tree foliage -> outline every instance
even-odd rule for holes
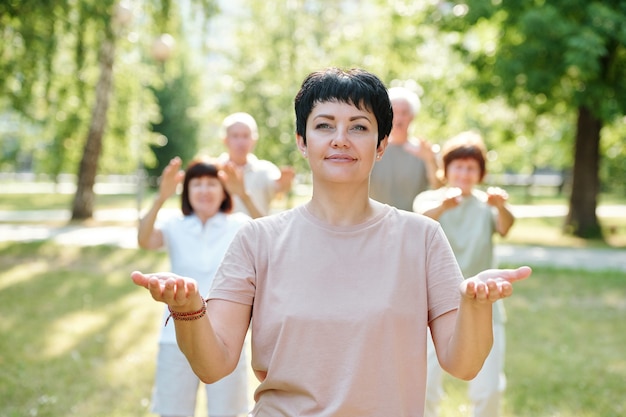
[[[439,144],[463,129],[481,130],[490,149],[489,170],[531,173],[536,166],[580,170],[572,192],[570,227],[597,231],[595,208],[598,191],[626,175],[623,138],[626,131],[624,71],[625,6],[620,1],[542,0],[507,2],[487,0],[420,2],[404,0],[338,0],[290,0],[280,4],[258,0],[243,0],[234,5],[223,3],[228,14],[217,14],[213,0],[185,2],[126,0],[137,18],[131,26],[116,31],[112,91],[97,173],[129,173],[145,163],[157,174],[173,154],[193,153],[194,147],[179,147],[178,137],[192,137],[197,128],[197,142],[203,153],[216,154],[223,151],[219,130],[222,119],[231,112],[247,111],[257,119],[261,136],[255,153],[280,165],[294,165],[299,172],[306,173],[305,162],[295,150],[293,98],[306,73],[328,66],[363,67],[379,75],[388,86],[403,85],[419,93],[423,104],[412,133]],[[113,17],[113,0],[71,2],[11,1],[0,3],[0,26],[4,41],[0,46],[0,70],[8,76],[0,78],[0,105],[16,110],[21,120],[34,126],[19,147],[12,138],[0,146],[5,158],[35,161],[33,169],[54,174],[75,170],[84,152],[94,107],[96,86],[101,73],[98,66],[99,50]],[[161,65],[149,56],[151,40],[165,31],[180,39],[174,56]],[[197,81],[181,73],[182,63],[200,75]],[[153,146],[161,140],[151,127],[166,134],[168,147]],[[576,137],[590,149],[571,152]],[[19,157],[19,152],[35,155],[29,158]]]
[[[476,80],[469,84],[484,97],[505,96],[514,107],[529,107],[536,114],[574,114],[576,119],[574,147],[573,182],[566,228],[578,236],[593,237],[601,235],[600,226],[595,212],[599,190],[600,134],[603,127],[613,123],[626,113],[626,31],[623,24],[626,19],[626,3],[618,0],[608,1],[567,0],[549,1],[493,2],[489,0],[469,0],[455,5],[447,3],[435,11],[445,30],[462,33],[456,46],[476,70]],[[542,131],[534,128],[537,142],[544,139]]]
[[[294,137],[293,98],[302,80],[309,72],[329,66],[366,68],[380,76],[387,85],[404,85],[421,95],[424,105],[415,127],[415,133],[436,142],[441,142],[461,130],[490,126],[494,133],[511,114],[501,100],[475,105],[476,98],[460,87],[461,81],[471,75],[458,57],[451,53],[448,41],[438,36],[435,22],[431,20],[421,2],[402,2],[372,1],[365,8],[359,2],[322,0],[315,1],[291,0],[284,9],[260,0],[248,0],[244,9],[236,16],[236,24],[229,25],[229,42],[211,46],[215,64],[210,71],[223,74],[205,89],[213,93],[207,100],[215,99],[206,116],[216,127],[227,113],[244,110],[255,116],[259,125],[260,138],[256,151],[259,156],[283,164],[295,165],[300,171],[305,171],[305,162],[296,151]],[[217,128],[206,134],[213,137],[211,152],[218,152]],[[227,63],[219,68],[217,62]]]
[[[194,93],[193,87],[195,83],[193,74],[186,70],[186,66],[181,65],[180,72],[165,82],[162,87],[154,91],[161,113],[161,120],[152,124],[152,129],[158,136],[155,143],[149,145],[155,157],[154,163],[146,166],[148,175],[155,177],[160,176],[162,171],[172,158],[176,156],[180,157],[186,164],[198,153],[198,121],[190,116],[190,110],[197,106],[197,98]]]
[[[47,2],[30,0],[2,2],[0,6],[0,28],[3,34],[3,41],[0,45],[0,71],[7,76],[0,77],[0,93],[5,105],[21,114],[42,131],[44,163],[35,168],[55,175],[63,171],[74,171],[78,161],[78,186],[73,205],[73,220],[91,217],[93,209],[95,175],[100,171],[100,160],[105,159],[104,166],[116,172],[133,170],[132,151],[120,152],[120,149],[130,149],[132,143],[144,137],[149,124],[159,115],[154,110],[154,98],[147,88],[159,79],[149,67],[155,63],[142,58],[147,55],[146,38],[153,39],[156,34],[177,30],[181,20],[176,19],[177,5],[169,0],[126,0],[119,4],[113,0],[97,0]],[[214,1],[200,0],[190,3],[198,11],[208,14],[215,12]],[[130,14],[119,14],[120,10],[126,10],[138,17],[132,27],[128,27]],[[136,153],[141,152],[141,146],[134,146]],[[124,83],[131,89],[118,88]],[[125,61],[132,61],[133,66],[125,65]],[[125,74],[118,73],[120,69],[127,69]],[[113,109],[109,118],[109,107]]]
[[[0,6],[0,24],[3,34],[3,41],[0,45],[0,71],[3,75],[0,79],[0,94],[10,107],[19,113],[42,131],[42,136],[51,138],[44,146],[43,151],[55,155],[44,167],[49,173],[58,174],[72,156],[76,143],[84,139],[92,96],[88,92],[97,75],[97,48],[89,48],[92,41],[90,34],[102,32],[109,20],[111,1],[104,1],[91,5],[86,2],[75,3],[67,1],[49,2],[32,0],[21,2],[3,2]]]
[[[562,145],[562,119],[540,116],[530,107],[513,110],[502,98],[480,99],[465,85],[476,78],[476,73],[452,47],[458,37],[441,34],[438,21],[423,2],[393,1],[370,1],[366,7],[351,1],[291,1],[286,8],[276,9],[265,1],[249,0],[230,26],[228,41],[211,47],[212,54],[222,59],[214,59],[211,71],[220,74],[206,89],[212,93],[206,100],[215,99],[208,108],[205,120],[212,120],[212,126],[217,126],[228,112],[247,111],[257,118],[261,136],[257,149],[259,156],[284,164],[292,164],[304,172],[305,163],[295,151],[292,101],[301,81],[308,72],[328,66],[351,67],[359,66],[374,72],[389,86],[403,85],[421,95],[423,105],[414,127],[414,133],[435,143],[441,143],[461,130],[474,129],[482,131],[497,156],[490,165],[490,170],[532,171],[532,154],[547,161],[556,161],[564,165],[570,162]],[[534,151],[534,142],[528,130],[536,118],[541,119],[541,126],[549,132],[551,147]],[[214,138],[206,145],[211,153],[220,152],[218,129],[213,128],[202,136]],[[528,137],[528,148],[521,152],[517,147],[520,137]],[[261,29],[257,22],[264,22]]]

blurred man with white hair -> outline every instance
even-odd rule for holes
[[[437,160],[431,144],[423,139],[411,138],[409,130],[410,126],[420,109],[420,98],[412,91],[403,87],[392,87],[388,91],[393,110],[393,123],[388,145],[384,154],[374,165],[370,181],[370,194],[371,198],[407,211],[412,211],[413,201],[418,194],[430,188],[436,189],[442,184],[437,175]]]
[[[234,201],[234,211],[244,213],[254,218],[262,217],[270,213],[270,206],[273,199],[277,194],[288,192],[291,188],[295,173],[292,167],[286,167],[279,169],[273,162],[258,159],[253,153],[254,148],[258,140],[258,130],[256,121],[250,114],[243,112],[237,112],[226,117],[222,124],[221,135],[228,152],[218,158],[225,166],[220,173],[220,177],[233,197]]]

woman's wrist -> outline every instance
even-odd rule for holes
[[[160,205],[164,204],[169,198],[169,195],[167,195],[163,194],[160,190],[160,192],[156,194],[155,199],[155,203]]]
[[[208,300],[201,297],[200,298],[202,305],[196,309],[188,309],[184,311],[179,311],[172,309],[172,307],[168,305],[168,309],[170,314],[166,320],[165,325],[166,327],[170,318],[177,321],[192,321],[197,320],[201,318],[206,314],[207,302]]]

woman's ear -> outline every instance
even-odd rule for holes
[[[378,145],[376,152],[376,159],[379,160],[381,159],[383,155],[388,144],[388,136],[385,136],[380,142]]]
[[[296,135],[296,140],[298,148],[302,155],[306,158],[307,156],[307,147],[304,139],[301,135],[297,134]]]

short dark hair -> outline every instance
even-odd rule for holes
[[[295,98],[296,128],[297,135],[301,135],[306,145],[306,126],[307,120],[315,105],[322,102],[341,102],[351,104],[360,109],[364,108],[370,111],[375,115],[378,126],[378,145],[391,132],[393,113],[387,89],[377,76],[365,70],[356,68],[348,70],[343,70],[335,67],[311,73],[305,78],[300,89]]]
[[[204,158],[198,158],[191,161],[185,173],[183,184],[183,190],[181,196],[181,208],[184,215],[188,215],[194,212],[189,200],[189,181],[194,178],[204,177],[219,178],[218,173],[221,167],[217,162],[214,162]],[[222,183],[225,195],[218,211],[225,213],[230,213],[233,208],[232,198]]]
[[[447,173],[450,163],[459,159],[473,159],[478,162],[480,169],[480,181],[483,180],[486,174],[486,168],[487,150],[481,135],[476,132],[470,131],[465,131],[448,140],[444,145],[442,151],[442,157],[444,168],[444,175],[447,179]]]

